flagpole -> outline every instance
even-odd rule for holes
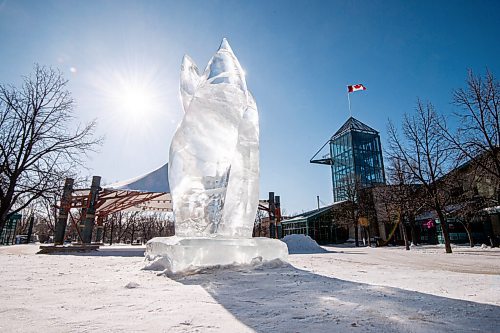
[[[349,92],[347,94],[348,99],[348,103],[349,109],[350,117],[352,117],[351,106]]]
[[[348,100],[349,109],[350,117],[352,117],[351,103],[350,100],[350,92],[353,92],[361,90],[366,90],[366,87],[362,84],[357,84],[353,85],[348,85],[348,90],[347,94]]]

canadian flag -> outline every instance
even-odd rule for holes
[[[366,90],[366,87],[363,86],[363,84],[356,84],[354,85],[350,85],[346,86],[348,87],[348,93],[349,93],[361,90]]]

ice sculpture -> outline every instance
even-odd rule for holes
[[[168,261],[167,269],[173,272],[184,269],[190,265],[199,266],[219,264],[246,263],[257,257],[267,261],[277,258],[285,259],[288,253],[283,242],[269,239],[251,238],[254,220],[258,206],[259,158],[259,131],[257,106],[253,97],[247,88],[244,71],[225,38],[219,49],[209,62],[204,72],[200,73],[196,65],[190,57],[184,56],[181,68],[180,92],[185,115],[173,138],[170,148],[169,177],[175,220],[175,237],[155,239],[148,242],[147,255],[150,259],[160,257]]]
[[[202,236],[217,235],[235,237],[250,237],[258,202],[258,189],[259,163],[258,158],[259,142],[258,117],[256,105],[251,94],[247,89],[244,72],[225,38],[218,51],[210,61],[204,73],[200,75],[195,64],[188,56],[184,57],[181,69],[181,80],[180,89],[185,115],[173,138],[170,149],[169,178],[176,222],[176,235],[181,236]]]

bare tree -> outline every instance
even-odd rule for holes
[[[343,207],[345,214],[341,214],[341,217],[339,221],[343,221],[342,225],[343,224],[354,228],[355,244],[356,247],[359,247],[359,236],[358,203],[359,192],[360,188],[358,179],[352,174],[344,177],[343,181],[346,185],[344,188],[346,201]]]
[[[355,247],[359,247],[359,239],[360,217],[363,217],[363,202],[360,201],[361,197],[362,185],[359,177],[351,173],[341,178],[339,182],[343,184],[342,190],[345,201],[337,206],[334,213],[336,222],[338,225],[342,225],[348,228],[354,228]]]
[[[382,190],[380,194],[383,198],[386,205],[387,215],[396,223],[401,226],[405,243],[406,250],[410,250],[408,236],[406,230],[405,224],[410,225],[411,235],[411,240],[413,244],[417,244],[418,240],[416,236],[415,223],[415,216],[422,208],[424,204],[419,186],[413,183],[413,177],[406,166],[402,163],[401,159],[395,158],[389,158],[387,171],[389,186],[381,188]]]
[[[404,170],[412,181],[421,185],[425,195],[427,205],[435,211],[440,222],[445,243],[446,253],[452,253],[445,215],[445,207],[449,200],[449,194],[446,187],[446,183],[439,181],[453,168],[452,163],[453,154],[449,141],[443,137],[442,130],[446,125],[444,118],[435,111],[433,105],[429,103],[425,105],[418,100],[415,114],[410,115],[406,114],[403,121],[403,138],[399,137],[397,129],[391,122],[388,126],[389,144],[389,158],[396,160],[404,166]]]
[[[466,231],[469,241],[470,248],[474,247],[474,240],[472,232],[472,224],[482,222],[482,218],[485,213],[481,210],[485,206],[483,197],[476,196],[475,197],[466,199],[468,200],[464,201],[459,210],[455,212],[457,222],[461,223]]]
[[[108,216],[104,223],[104,238],[109,244],[127,242],[133,243],[138,240],[145,242],[153,237],[172,236],[174,235],[174,223],[171,214],[154,212],[144,212],[120,212],[114,213]]]
[[[482,171],[487,173],[496,179],[496,200],[500,203],[500,82],[496,80],[493,74],[488,71],[484,77],[474,75],[473,70],[469,70],[465,88],[455,90],[453,96],[453,102],[459,109],[454,114],[458,124],[458,129],[454,134],[446,128],[441,128],[442,132],[446,139],[450,142],[451,146],[459,152],[459,157],[462,162],[471,162]]]
[[[256,237],[266,236],[266,234],[270,231],[263,230],[264,229],[263,224],[263,222],[268,215],[266,211],[258,209],[254,220],[253,235],[251,236]]]
[[[466,231],[469,241],[470,247],[474,247],[474,240],[472,230],[473,224],[477,224],[482,223],[487,215],[484,209],[493,205],[497,202],[496,197],[494,194],[496,187],[495,183],[491,178],[491,174],[484,173],[484,170],[474,163],[466,163],[447,176],[447,181],[455,185],[452,187],[453,199],[455,204],[453,214],[457,222],[461,223]]]
[[[67,82],[60,72],[53,69],[35,65],[33,74],[24,78],[22,86],[18,88],[10,85],[0,84],[0,230],[2,229],[9,215],[19,211],[28,206],[33,201],[57,191],[64,176],[69,173],[77,164],[82,164],[81,156],[94,150],[101,140],[94,138],[95,121],[71,131],[70,125],[73,118],[74,102],[67,88]]]

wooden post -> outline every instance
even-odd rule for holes
[[[94,224],[95,216],[95,206],[97,202],[100,186],[101,176],[93,176],[92,180],[92,184],[90,190],[89,201],[85,216],[84,228],[82,238],[84,244],[90,244],[92,240],[92,233]]]
[[[60,204],[58,217],[54,233],[54,245],[62,245],[64,241],[65,234],[67,223],[68,216],[71,204],[71,197],[73,189],[74,180],[71,178],[66,178],[62,196]]]
[[[98,215],[97,218],[97,227],[95,239],[96,243],[100,243],[102,242],[103,230],[103,217],[100,215]]]
[[[269,209],[270,229],[270,238],[276,238],[277,236],[276,232],[275,219],[275,201],[274,192],[269,192]],[[273,236],[273,232],[274,230],[274,234]]]
[[[280,196],[275,196],[275,204],[276,228],[276,238],[278,239],[282,237],[281,219],[280,200]]]
[[[77,222],[77,233],[79,236],[79,241],[77,242],[83,242],[83,238],[82,237],[85,226],[85,221],[88,204],[88,201],[86,206],[80,209],[80,217],[78,221]]]

